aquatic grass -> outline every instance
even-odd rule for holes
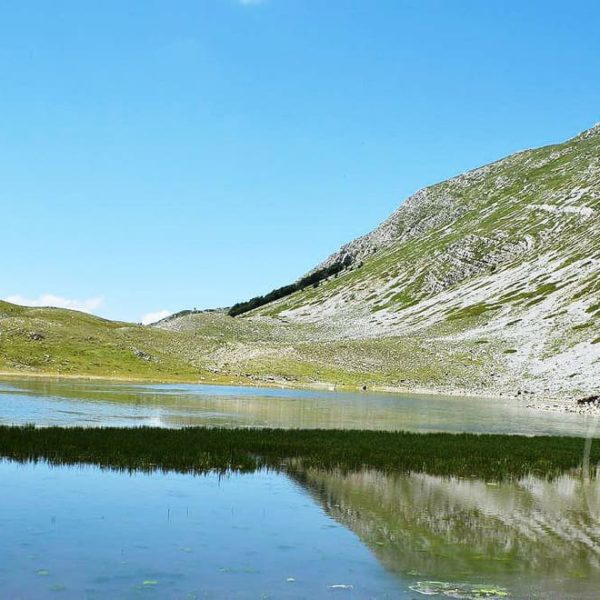
[[[543,477],[553,477],[565,472],[581,470],[585,439],[570,437],[494,435],[332,430],[238,429],[185,428],[176,430],[146,427],[134,428],[37,428],[33,426],[0,426],[0,457],[20,461],[45,461],[54,465],[86,464],[126,471],[173,471],[186,473],[229,472],[250,472],[263,468],[284,470],[291,465],[307,468],[336,469],[351,471],[371,468],[390,473],[421,472],[444,476],[475,477],[487,480],[499,480],[522,477],[531,474]],[[600,460],[600,444],[592,444],[589,463],[592,470]]]
[[[415,585],[409,586],[411,590],[427,596],[435,595],[437,596],[442,595],[451,598],[473,599],[474,600],[486,598],[490,600],[498,600],[509,596],[508,592],[505,588],[492,586],[486,586],[448,582],[432,581],[419,581]]]

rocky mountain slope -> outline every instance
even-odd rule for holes
[[[523,152],[422,190],[405,201],[395,213],[374,231],[342,247],[317,268],[350,258],[353,264],[348,271],[319,285],[257,310],[250,318],[268,318],[320,326],[321,339],[356,340],[424,336],[433,344],[487,345],[499,367],[486,387],[561,395],[599,391],[600,379],[600,124],[565,143]]]

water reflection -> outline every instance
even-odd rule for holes
[[[96,381],[33,379],[0,380],[0,424],[16,424],[35,423],[39,425],[132,426],[146,425],[165,427],[198,426],[371,429],[376,430],[453,431],[535,434],[555,434],[585,436],[597,419],[589,416],[533,411],[515,399],[500,400],[420,395],[334,392],[281,389],[198,385],[140,385]]]
[[[0,579],[7,597],[106,597],[135,597],[152,593],[156,597],[259,598],[263,593],[285,598],[324,597],[340,594],[358,598],[418,598],[427,593],[439,598],[502,598],[504,590],[516,599],[592,600],[600,587],[600,483],[565,475],[551,481],[531,477],[501,484],[420,474],[386,475],[369,469],[355,474],[282,465],[282,473],[257,473],[225,479],[168,473],[133,474],[87,469],[0,462],[0,480],[8,493],[0,494]],[[191,385],[143,385],[34,379],[0,382],[0,424],[162,426],[204,425],[366,429],[392,429],[586,435],[596,421],[582,416],[534,412],[514,403],[469,398],[346,393]]]
[[[292,475],[303,484],[334,518],[354,531],[370,548],[388,570],[421,582],[431,581],[480,583],[486,590],[497,585],[506,588],[514,598],[597,598],[600,587],[600,481],[584,481],[567,475],[549,481],[529,477],[516,482],[491,484],[482,481],[438,477],[422,474],[390,476],[373,471],[349,474],[324,472],[319,470],[299,470]],[[421,583],[421,592],[429,589]]]
[[[387,572],[353,533],[337,524],[296,484],[284,475],[268,472],[222,477],[215,475],[192,476],[170,473],[130,474],[89,467],[53,467],[0,461],[0,479],[9,493],[0,494],[0,598],[12,599],[127,599],[132,598],[254,600],[265,598],[331,598],[340,593],[342,598],[410,599],[408,587],[397,577]]]
[[[600,478],[589,481],[566,474],[550,481],[534,477],[492,484],[480,480],[438,477],[420,473],[388,475],[370,469],[351,473],[285,465],[277,472],[198,476],[164,472],[140,473],[98,469],[0,461],[0,478],[10,493],[0,496],[0,527],[3,555],[0,564],[0,578],[10,597],[44,597],[54,590],[49,585],[65,586],[66,597],[119,597],[134,597],[152,587],[155,597],[257,598],[262,594],[287,598],[329,598],[332,592],[358,598],[486,598],[594,600],[600,587]]]

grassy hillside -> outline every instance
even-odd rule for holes
[[[173,352],[171,336],[165,331],[121,322],[114,322],[80,312],[54,308],[26,308],[0,301],[0,371],[11,371],[23,373],[48,373],[66,375],[81,375],[150,378],[187,379],[198,376],[200,369],[194,368],[184,351]]]
[[[477,363],[482,370],[494,368],[486,347],[474,344],[470,350],[461,346],[431,345],[426,339],[322,340],[319,328],[306,324],[299,325],[272,320],[233,318],[220,311],[192,313],[149,327],[110,321],[75,311],[49,308],[25,308],[2,302],[0,306],[0,371],[27,374],[49,374],[231,383],[323,384],[355,387],[396,385],[419,387],[453,385],[468,388],[474,384],[468,373],[468,366]]]

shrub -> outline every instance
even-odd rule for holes
[[[235,304],[229,309],[228,314],[234,317],[290,295],[297,291],[300,291],[312,285],[314,288],[318,287],[319,283],[330,276],[339,274],[344,269],[350,265],[352,260],[348,254],[343,260],[313,272],[294,283],[274,290],[263,296],[257,296],[247,301]]]

